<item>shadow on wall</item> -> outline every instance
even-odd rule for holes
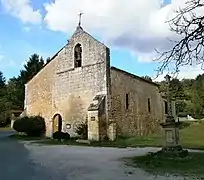
[[[124,122],[126,123],[125,125],[121,124],[118,124],[117,127],[117,135],[120,136],[131,136],[135,135],[140,136],[147,136],[152,134],[156,132],[161,130],[161,126],[160,125],[161,121],[158,119],[154,117],[155,116],[147,112],[146,113],[142,113],[138,114],[136,118],[132,118],[132,121],[128,123],[129,122]]]
[[[86,108],[86,104],[83,100],[81,96],[76,94],[77,95],[71,94],[66,100],[65,99],[61,105],[62,112],[64,112],[64,118],[63,120],[67,123],[73,124],[74,122],[79,121],[85,121],[86,119],[87,110]]]

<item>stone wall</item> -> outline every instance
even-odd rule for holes
[[[49,64],[26,85],[26,104],[28,114],[40,114],[44,117],[48,117],[47,118],[50,133],[50,123],[54,115],[58,113],[62,116],[62,118],[67,124],[71,124],[70,134],[74,136],[74,129],[77,123],[84,122],[87,117],[87,109],[95,96],[98,94],[103,94],[107,95],[109,86],[108,87],[110,77],[108,76],[110,69],[110,64],[109,49],[80,28],[78,28],[71,38],[68,43],[53,59]],[[82,67],[74,68],[74,48],[79,43],[82,47]]]
[[[47,130],[47,134],[49,137],[51,129],[52,128],[51,123],[53,113],[52,110],[52,90],[54,83],[54,77],[56,66],[56,61],[52,61],[44,67],[38,74],[25,85],[25,104],[26,114],[29,115],[40,115],[44,117],[46,121]]]
[[[58,111],[62,112],[62,116],[64,121],[72,125],[72,132],[76,122],[85,122],[87,115],[87,110],[95,95],[100,94],[107,94],[108,89],[107,84],[107,72],[110,68],[108,67],[110,59],[109,58],[109,49],[104,45],[93,38],[87,33],[80,29],[75,32],[67,46],[61,52],[57,58],[57,72],[55,76],[55,83],[53,91],[53,103],[55,107]],[[74,48],[78,43],[82,45],[82,67],[74,68],[74,56],[73,52]]]
[[[140,135],[145,135],[150,134],[160,127],[159,124],[163,119],[163,101],[159,92],[158,87],[154,84],[138,77],[130,74],[121,70],[111,67],[111,90],[112,94],[111,109],[111,119],[115,121],[117,125],[116,126],[116,131],[117,135],[125,136]],[[126,106],[126,94],[128,94],[128,109]],[[148,107],[148,97],[150,101],[150,113]]]

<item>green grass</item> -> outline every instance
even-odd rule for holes
[[[8,131],[12,130],[9,126],[7,127],[0,127],[0,131]]]
[[[204,136],[204,122],[197,122],[195,123],[191,123],[191,125],[181,130],[180,134],[180,138],[182,146],[187,148],[204,149],[204,140],[203,142]]]
[[[189,156],[185,158],[181,159],[168,159],[162,156],[154,157],[150,155],[141,156],[135,157],[132,159],[135,166],[139,168],[141,168],[150,173],[153,174],[166,175],[164,174],[178,175],[194,177],[199,178],[204,178],[204,153],[189,153]]]
[[[15,135],[12,137],[21,140],[39,140],[41,141],[36,141],[36,143],[51,145],[59,145],[63,144],[74,145],[84,145],[88,146],[107,147],[118,147],[122,148],[129,147],[160,147],[163,145],[164,141],[164,137],[162,132],[158,132],[150,136],[140,137],[134,137],[118,138],[116,141],[112,142],[108,141],[98,142],[91,142],[91,144],[78,143],[73,139],[63,142],[56,141],[52,139],[44,138],[33,138],[25,136]],[[194,149],[203,149],[204,151],[204,122],[199,121],[201,122],[193,123],[191,121],[189,125],[185,123],[180,132],[181,145],[185,148]]]
[[[204,122],[200,121],[196,122],[190,122],[188,123],[184,122],[182,123],[183,125],[181,129],[180,130],[180,140],[181,144],[184,148],[195,149],[199,149],[204,150]],[[163,145],[164,141],[164,137],[163,132],[159,132],[150,136],[140,137],[136,137],[120,139],[116,141],[116,143],[125,145],[131,147],[146,147],[150,146],[155,147],[160,147]]]

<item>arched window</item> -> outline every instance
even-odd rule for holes
[[[82,65],[82,49],[81,44],[77,44],[74,49],[74,59],[75,63],[74,61],[75,67],[75,68],[83,66]]]

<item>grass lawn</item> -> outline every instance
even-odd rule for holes
[[[182,146],[187,148],[198,149],[203,149],[204,151],[204,140],[203,142],[204,136],[204,122],[203,122],[199,121],[201,122],[190,123],[190,126],[186,127],[182,129],[181,128],[180,134],[180,138]]]
[[[0,127],[0,131],[8,131],[13,130],[9,127]]]
[[[192,149],[199,149],[204,150],[204,123],[203,121],[199,121],[197,122],[189,122],[188,124],[185,122],[186,127],[185,125],[180,131],[180,140],[182,147]],[[160,147],[163,145],[164,141],[164,136],[162,132],[158,132],[150,136],[140,137],[136,137],[120,139],[116,140],[116,143],[125,145],[131,147],[146,147],[150,146],[155,147]]]
[[[204,178],[204,153],[189,153],[189,156],[183,159],[168,159],[164,157],[154,157],[150,155],[141,156],[135,157],[132,159],[135,166],[143,169],[152,174],[156,174],[163,175],[167,174],[176,175],[180,175],[184,176],[200,178]]]
[[[72,145],[85,145],[89,146],[108,147],[118,147],[122,148],[129,147],[160,147],[162,146],[164,141],[164,137],[162,133],[160,132],[150,136],[140,137],[120,138],[113,142],[108,141],[100,142],[92,142],[89,144],[82,143],[78,143],[73,139],[63,142],[63,143],[56,140],[51,139],[47,138],[34,138],[23,136],[15,135],[11,138],[15,138],[21,140],[32,140],[30,141],[36,140],[36,143],[48,145],[55,145],[53,144],[59,145],[63,144]],[[204,122],[198,122],[194,123],[190,122],[190,125],[185,127],[180,130],[181,145],[185,148],[194,149],[203,149],[204,151]]]

